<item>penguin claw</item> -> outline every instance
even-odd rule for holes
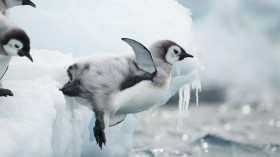
[[[0,97],[4,97],[3,96],[5,97],[10,96],[14,96],[12,92],[8,89],[0,89]]]
[[[106,143],[106,139],[104,130],[102,130],[96,127],[94,127],[94,135],[96,139],[96,141],[102,151],[103,144],[104,146]]]

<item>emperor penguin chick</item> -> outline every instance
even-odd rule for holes
[[[13,94],[10,90],[2,88],[1,83],[1,81],[7,70],[11,59],[14,56],[26,57],[32,61],[33,63],[33,60],[30,54],[30,40],[27,34],[21,29],[17,27],[8,19],[2,15],[0,13],[0,97],[5,96],[13,96]]]
[[[147,110],[153,106],[166,92],[169,86],[171,77],[171,71],[174,64],[178,61],[180,61],[187,57],[194,57],[186,52],[184,49],[173,41],[167,40],[157,41],[149,50],[140,43],[134,40],[126,38],[121,39],[128,43],[132,48],[135,54],[113,56],[102,58],[92,58],[79,61],[69,67],[67,72],[70,80],[61,90],[65,95],[72,97],[78,97],[87,100],[96,117],[95,125],[93,129],[96,140],[101,149],[103,144],[105,145],[106,141],[105,133],[104,131],[106,127],[116,125],[124,120],[127,114],[131,113],[135,113]]]
[[[2,13],[8,9],[16,6],[25,5],[29,5],[35,8],[36,6],[32,1],[28,0],[0,0],[0,9],[1,13]]]

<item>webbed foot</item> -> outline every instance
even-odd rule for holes
[[[96,141],[100,148],[102,149],[102,146],[106,144],[106,139],[104,130],[101,130],[99,127],[95,126],[93,130],[94,130],[94,135],[96,139]]]

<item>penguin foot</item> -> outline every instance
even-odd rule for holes
[[[14,96],[12,92],[8,89],[2,89],[1,87],[0,92],[0,97],[4,97],[3,96],[5,97],[10,96]]]
[[[94,135],[96,139],[97,144],[98,144],[102,151],[102,145],[105,145],[106,143],[106,139],[104,130],[102,130],[99,128],[95,126],[94,129]]]

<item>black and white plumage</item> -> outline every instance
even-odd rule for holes
[[[30,54],[30,40],[27,34],[20,28],[14,25],[11,21],[1,14],[0,15],[0,82],[8,69],[9,63],[10,61],[13,56],[18,56],[22,57],[24,56],[28,58],[32,61],[34,61],[33,60]],[[13,94],[10,90],[1,88],[1,82],[0,83],[0,97],[3,96],[13,96]]]
[[[37,7],[36,6],[32,1],[28,0],[0,0],[0,12],[2,13],[8,9],[16,6],[25,5],[29,5],[33,7]]]
[[[152,107],[165,93],[169,87],[171,70],[174,64],[178,61],[182,60],[187,57],[194,57],[186,53],[184,49],[174,42],[169,40],[165,40],[159,41],[153,45],[149,50],[140,43],[134,40],[126,38],[122,38],[133,48],[135,55],[131,54],[113,56],[106,56],[98,58],[89,58],[81,60],[72,65],[68,69],[68,73],[70,80],[61,90],[67,96],[85,99],[89,104],[88,106],[95,112],[96,120],[94,130],[94,134],[101,149],[106,140],[104,131],[106,127],[115,125],[123,121],[127,114],[144,111]]]

